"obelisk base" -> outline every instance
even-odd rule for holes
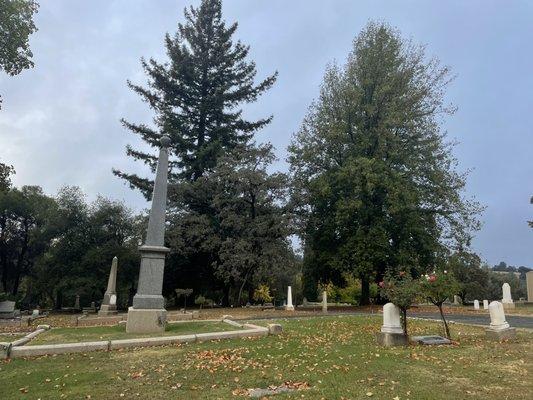
[[[100,308],[99,312],[98,310],[98,315],[99,317],[103,317],[117,314],[116,306],[112,305],[102,305]]]
[[[513,302],[502,302],[504,310],[515,309],[515,303]]]
[[[293,311],[295,310],[294,306],[290,305],[286,305],[285,308],[286,311]]]
[[[138,333],[142,334],[147,333],[160,333],[165,331],[167,311],[164,309],[137,309],[129,307],[126,328],[126,333]]]

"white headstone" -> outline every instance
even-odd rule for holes
[[[403,330],[401,326],[400,315],[400,311],[398,307],[392,303],[389,302],[383,306],[383,324],[380,332],[387,333],[394,333],[403,334]]]
[[[292,287],[290,286],[288,286],[287,293],[287,304],[285,307],[286,310],[290,311],[294,311],[294,308],[292,300]]]
[[[459,296],[458,295],[454,295],[454,296],[453,304],[455,305],[459,305],[461,304],[461,300]]]
[[[39,316],[39,311],[38,309],[34,309],[32,312],[32,317],[36,317]]]
[[[513,301],[511,295],[511,291],[510,286],[508,283],[504,283],[502,286],[503,297],[502,298],[502,303],[513,303]]]
[[[326,312],[328,311],[327,296],[327,291],[323,291],[322,300],[322,312]]]
[[[474,300],[474,308],[475,310],[479,310],[480,306],[479,307],[479,302],[478,300]]]
[[[492,301],[489,306],[489,310],[491,322],[490,323],[490,329],[496,331],[500,331],[509,328],[509,324],[506,322],[503,305],[497,301]]]
[[[483,300],[483,306],[484,310],[488,310],[489,303],[488,300]]]

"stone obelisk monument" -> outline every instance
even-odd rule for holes
[[[527,296],[527,300],[529,303],[533,303],[533,271],[530,271],[526,273]]]
[[[112,259],[112,264],[108,281],[107,289],[104,295],[100,309],[97,316],[105,316],[112,315],[117,313],[116,300],[117,302],[116,290],[116,286],[117,268],[118,260],[116,256]]]
[[[154,333],[164,331],[166,322],[165,300],[162,294],[163,279],[166,253],[170,250],[164,246],[165,220],[167,193],[168,163],[168,155],[167,148],[170,144],[170,138],[164,135],[162,138],[152,199],[152,203],[145,243],[138,249],[141,253],[141,262],[137,292],[133,299],[133,306],[129,308],[126,329],[130,333]]]

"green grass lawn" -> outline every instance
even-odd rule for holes
[[[124,325],[105,326],[89,327],[53,328],[48,331],[41,334],[27,344],[30,345],[55,344],[62,343],[81,342],[105,340],[136,338],[162,336],[171,336],[220,331],[227,331],[240,329],[229,324],[221,322],[200,321],[196,322],[183,322],[171,324],[167,324],[165,332],[159,334],[127,334]]]
[[[289,381],[307,383],[310,387],[306,390],[276,395],[272,399],[421,399],[530,399],[533,388],[533,333],[519,332],[517,341],[500,343],[485,341],[483,328],[452,325],[452,334],[458,343],[452,346],[427,347],[383,348],[376,345],[374,336],[379,330],[381,317],[341,316],[337,317],[279,320],[285,330],[282,335],[251,339],[240,339],[144,349],[40,357],[36,359],[16,359],[0,363],[1,399],[55,399],[60,398],[83,399],[239,399],[246,388],[264,388]],[[440,324],[424,321],[410,322],[411,334],[434,334],[440,332]]]

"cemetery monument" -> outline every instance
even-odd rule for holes
[[[287,303],[285,307],[286,310],[289,311],[294,311],[294,308],[292,300],[292,287],[290,286],[288,286],[287,295]]]
[[[533,303],[533,271],[530,271],[526,273],[527,296],[527,301],[531,303]]]
[[[503,307],[506,309],[514,309],[515,305],[512,299],[510,286],[507,282],[502,285],[502,291],[503,295],[502,300]]]
[[[167,149],[170,144],[169,136],[162,136],[161,144],[152,198],[152,204],[149,216],[149,220],[145,243],[139,249],[141,253],[141,262],[137,292],[133,300],[133,305],[129,308],[126,329],[127,333],[155,333],[164,331],[166,323],[166,317],[165,300],[162,294],[163,279],[166,254],[170,251],[164,244],[168,167],[168,154]]]
[[[404,333],[401,325],[400,316],[400,311],[398,307],[392,303],[389,302],[383,306],[383,324],[380,333],[377,334],[377,340],[378,344],[386,346],[404,345],[408,345],[408,338]]]
[[[512,339],[516,337],[516,332],[515,328],[511,328],[507,322],[505,316],[503,304],[497,301],[490,302],[489,308],[490,318],[491,320],[489,328],[486,329],[486,338],[493,340]]]
[[[116,288],[117,266],[118,262],[118,258],[115,256],[112,261],[112,264],[108,281],[107,289],[104,295],[100,309],[97,316],[105,316],[112,315],[117,313],[116,300],[117,302]]]

